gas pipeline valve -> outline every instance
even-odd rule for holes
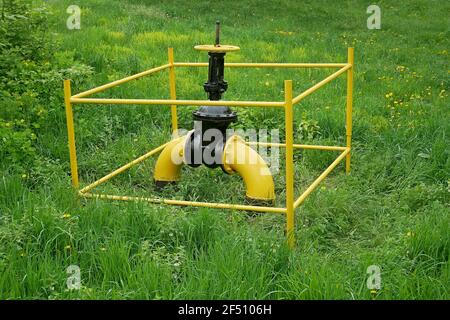
[[[185,153],[186,163],[193,168],[203,164],[211,168],[214,168],[222,165],[222,156],[223,150],[226,140],[226,131],[230,123],[237,121],[237,114],[228,107],[224,106],[203,106],[193,112],[194,126],[194,130],[189,134],[186,142]],[[209,49],[208,80],[204,85],[204,89],[208,95],[209,100],[216,101],[221,99],[222,95],[228,88],[228,83],[224,79],[224,59],[228,46],[222,48],[220,44],[220,23],[216,21],[216,36],[214,46]],[[222,137],[219,141],[211,141],[213,135],[215,138]],[[207,50],[208,48],[201,45],[199,50]]]
[[[226,106],[202,106],[193,112],[194,129],[185,136],[174,140],[168,144],[159,157],[155,169],[154,179],[157,185],[162,186],[168,183],[179,181],[182,162],[191,167],[197,167],[203,164],[210,168],[215,168],[220,166],[225,173],[230,174],[236,172],[243,178],[247,191],[246,195],[253,203],[258,202],[266,204],[274,201],[274,185],[272,176],[264,160],[239,137],[235,135],[227,138],[227,129],[232,122],[236,122],[238,118],[237,113]],[[220,45],[220,23],[216,21],[216,36],[214,45],[203,45],[195,46],[195,50],[207,51],[209,56],[208,73],[208,81],[204,83],[204,89],[210,101],[217,101],[221,99],[223,93],[228,89],[228,83],[224,79],[225,53],[239,50],[238,46]],[[174,153],[178,159],[173,158]]]

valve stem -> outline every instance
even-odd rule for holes
[[[216,47],[220,47],[220,22],[218,19],[216,22],[216,28],[215,45]]]

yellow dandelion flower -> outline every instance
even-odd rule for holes
[[[281,31],[276,31],[276,33],[283,35],[289,35],[289,36],[294,34],[294,32],[290,31],[283,31],[279,30]]]
[[[71,214],[67,213],[64,213],[62,217],[62,218],[67,219],[71,217]]]

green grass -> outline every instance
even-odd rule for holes
[[[335,6],[330,1],[235,1],[231,2],[115,0],[81,1],[81,30],[72,31],[65,29],[66,9],[73,1],[47,1],[54,12],[55,36],[62,46],[57,55],[62,61],[76,60],[94,67],[95,75],[73,86],[75,93],[167,62],[167,47],[174,46],[176,61],[206,61],[206,55],[193,50],[193,45],[212,43],[214,20],[222,20],[222,42],[241,46],[241,51],[227,55],[229,62],[345,62],[348,46],[355,46],[355,75],[352,174],[346,177],[341,164],[296,212],[297,247],[291,252],[285,246],[284,217],[269,214],[253,216],[239,212],[77,199],[71,189],[63,108],[53,115],[55,125],[39,138],[38,149],[57,163],[43,181],[34,182],[5,171],[0,181],[0,299],[132,299],[450,299],[450,281],[450,186],[448,82],[449,44],[448,2],[416,0],[406,5],[395,1],[378,1],[382,11],[382,30],[367,30],[366,1],[347,1]],[[75,105],[77,143],[81,182],[91,182],[167,140],[169,136],[169,110],[163,107]],[[283,100],[283,80],[294,79],[294,92],[298,93],[330,74],[325,70],[226,69],[226,78],[230,84],[225,99]],[[320,135],[306,143],[344,144],[345,77],[334,81],[302,102],[295,110],[295,141],[301,141],[300,122],[317,120]],[[238,176],[223,175],[220,170],[185,168],[179,188],[164,191],[162,195],[179,199],[236,203],[244,201],[244,188]],[[98,188],[116,194],[155,195],[151,178],[154,158]],[[100,93],[99,97],[168,98],[168,74],[164,72]],[[333,159],[337,154],[310,151],[296,154],[296,194],[300,193]],[[177,73],[178,99],[205,99],[202,85],[206,78],[206,69],[178,69]],[[239,109],[242,127],[282,128],[284,115],[276,110]],[[382,288],[374,295],[366,286],[366,267],[376,264],[382,269]],[[82,283],[81,290],[68,291],[66,268],[73,264],[80,266]],[[191,108],[180,109],[180,127],[191,128]],[[283,205],[283,174],[277,174],[275,178],[278,205]],[[62,91],[55,93],[62,105]]]

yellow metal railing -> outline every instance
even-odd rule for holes
[[[350,164],[352,129],[352,104],[354,53],[353,48],[348,48],[348,63],[225,63],[225,67],[242,68],[339,68],[334,73],[295,97],[293,95],[292,80],[285,80],[284,85],[285,101],[230,101],[222,100],[218,101],[200,100],[177,100],[175,72],[176,67],[207,67],[209,63],[174,62],[173,48],[168,48],[168,64],[163,65],[74,95],[71,94],[71,85],[70,80],[64,80],[64,96],[66,112],[72,183],[73,187],[77,190],[79,197],[127,201],[141,201],[160,204],[203,207],[286,214],[286,229],[288,245],[292,248],[295,244],[295,211],[337,165],[345,158],[345,173],[350,174]],[[72,104],[120,104],[143,105],[170,105],[172,131],[176,135],[178,129],[177,106],[223,106],[246,107],[268,107],[283,108],[285,115],[285,131],[286,139],[285,143],[271,143],[249,142],[250,145],[257,145],[282,147],[286,149],[285,156],[286,206],[282,207],[257,206],[238,204],[202,202],[167,199],[112,195],[92,193],[90,191],[133,166],[160,152],[168,143],[163,144],[90,184],[80,189],[79,184],[75,139]],[[294,144],[293,122],[294,112],[294,106],[306,97],[346,72],[347,74],[346,123],[346,146],[327,146]],[[130,81],[161,71],[169,68],[169,85],[170,99],[124,99],[86,98],[89,96]],[[293,155],[294,149],[302,149],[336,151],[341,152],[334,162],[296,199],[294,193],[294,166]]]

